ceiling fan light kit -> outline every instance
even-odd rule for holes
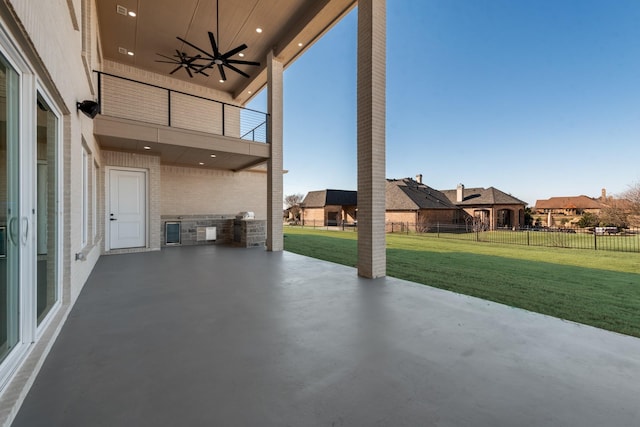
[[[232,59],[233,56],[240,53],[247,48],[247,44],[242,44],[224,53],[220,52],[218,44],[220,40],[219,34],[218,5],[218,0],[216,0],[216,24],[217,38],[210,30],[208,34],[211,47],[211,52],[207,51],[180,37],[175,37],[180,41],[201,53],[194,56],[190,56],[180,50],[176,49],[176,54],[174,58],[158,54],[166,60],[158,60],[155,62],[162,62],[177,65],[169,74],[173,74],[181,68],[185,69],[191,79],[194,74],[202,74],[207,77],[210,76],[203,71],[217,66],[220,77],[220,82],[227,81],[225,67],[247,78],[251,77],[246,73],[235,66],[242,65],[259,66],[260,62]],[[196,63],[201,60],[206,61],[202,63]]]

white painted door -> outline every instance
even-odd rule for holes
[[[108,221],[110,241],[110,249],[144,247],[146,243],[146,172],[138,171],[111,169],[109,173],[109,204]]]

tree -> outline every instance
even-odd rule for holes
[[[611,198],[606,201],[607,206],[600,211],[600,226],[612,226],[625,228],[628,224],[629,214],[629,204],[626,199],[616,198]]]
[[[629,226],[640,227],[640,181],[634,184],[630,185],[629,189],[622,194],[621,198],[625,199],[628,203],[629,214],[628,217]]]
[[[534,222],[533,215],[533,211],[531,207],[527,206],[525,209],[524,214],[524,226],[532,226]]]
[[[300,210],[301,212],[300,204],[302,203],[304,196],[301,194],[298,193],[285,196],[284,201],[286,207],[290,212],[294,219],[299,220],[300,218]]]
[[[633,227],[640,227],[640,182],[628,186],[628,190],[614,197],[609,197],[602,201],[607,205],[600,212],[600,226]]]
[[[577,223],[578,226],[582,228],[597,226],[599,224],[599,220],[598,216],[593,213],[589,212],[585,212],[581,217]]]

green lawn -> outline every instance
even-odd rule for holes
[[[424,236],[387,234],[387,275],[394,277],[474,296],[634,336],[640,337],[640,253],[629,253],[480,243]],[[292,252],[355,267],[357,256],[357,233],[304,229],[297,227],[285,227],[285,250]]]

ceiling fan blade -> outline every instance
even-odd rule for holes
[[[247,78],[251,77],[246,73],[235,67],[227,63],[224,64],[224,65],[236,72]]]
[[[179,37],[175,37],[179,40],[184,43],[185,43],[190,46],[206,55],[208,57],[212,59],[213,59],[213,56],[209,53],[196,46],[189,42]]]
[[[164,63],[173,64],[177,64],[179,63],[174,60],[172,61],[165,61],[159,60],[155,60],[155,62]]]
[[[215,63],[213,62],[215,61],[211,61],[209,64],[201,66],[201,67],[195,72],[204,74],[203,71],[204,70],[210,68],[212,68]]]
[[[226,81],[226,75],[223,68],[222,64],[218,64],[218,67],[221,77],[222,80]]]
[[[166,59],[170,60],[174,62],[176,61],[175,58],[174,58],[161,54],[158,53],[156,54]]]
[[[173,74],[180,69],[183,68],[182,65],[179,65],[179,66],[174,69],[174,70],[169,73],[169,74]]]
[[[207,77],[209,77],[210,76],[206,73],[201,70],[203,69],[199,69],[193,66],[189,66],[189,68],[195,72],[203,75]]]
[[[258,66],[261,64],[258,62],[251,61],[237,60],[229,59],[225,62],[232,64],[240,64],[247,65]]]
[[[186,61],[186,64],[190,65],[195,61],[202,58],[200,54],[195,55],[197,56],[192,57]]]
[[[219,57],[220,55],[220,51],[219,53],[218,47],[216,43],[215,38],[212,32],[208,32],[209,37],[210,41],[213,51],[215,57]]]
[[[222,58],[226,59],[229,58],[247,48],[247,44],[243,44],[227,52],[223,55],[222,54]]]
[[[190,67],[187,67],[185,68],[190,78],[193,78],[193,74],[191,72]]]

